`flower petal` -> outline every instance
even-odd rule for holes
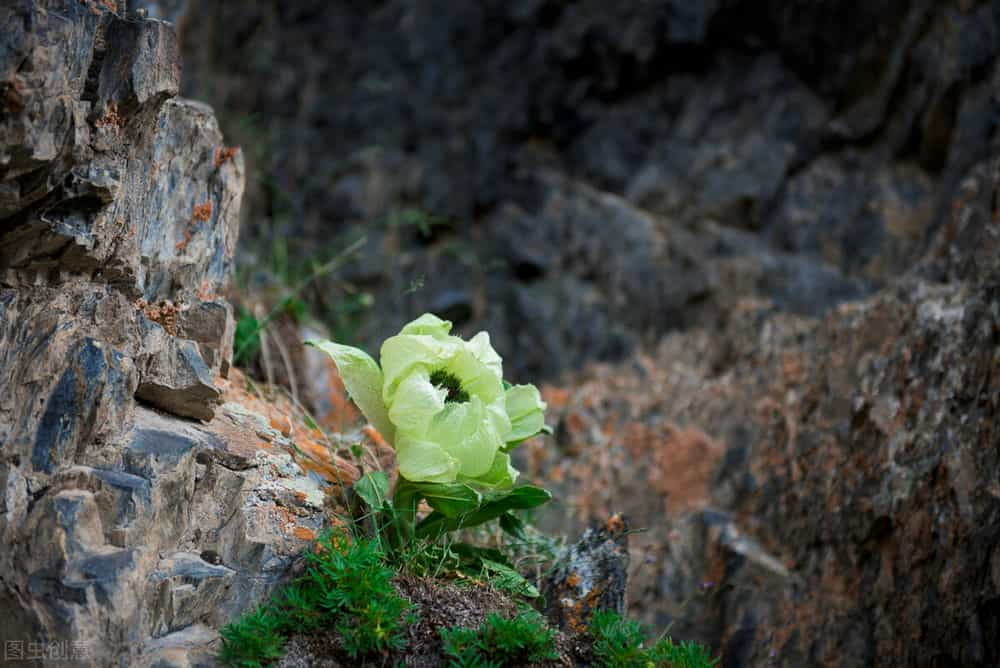
[[[468,481],[484,487],[496,489],[503,489],[511,487],[519,476],[519,471],[512,466],[510,456],[502,451],[498,451],[490,468],[486,473],[478,477],[468,479]],[[465,479],[462,475],[458,479]]]
[[[383,344],[381,350],[381,360],[384,377],[382,397],[387,404],[391,404],[399,383],[417,366],[430,370],[443,365],[454,354],[455,345],[447,339],[438,339],[428,335],[418,335],[402,334],[388,338]]]
[[[445,408],[432,419],[428,433],[428,440],[438,444],[460,463],[459,471],[463,476],[477,477],[487,472],[490,468],[497,452],[504,443],[494,428],[482,402],[477,396],[473,396],[468,402],[447,404]]]
[[[506,409],[504,399],[500,399],[487,406],[487,410],[488,416],[492,423],[493,427],[501,441],[505,442],[509,440],[508,436],[512,430],[512,423]]]
[[[470,395],[478,396],[484,404],[489,404],[502,397],[504,393],[502,377],[478,358],[475,354],[466,348],[459,348],[445,365],[445,370],[455,375],[461,383],[462,389]]]
[[[506,391],[506,409],[512,424],[512,432],[505,437],[507,442],[519,441],[535,435],[544,428],[544,411],[547,405],[541,399],[540,394],[535,385],[514,385]]]
[[[484,331],[477,334],[469,340],[467,347],[479,360],[498,376],[502,377],[502,359],[492,346],[487,332]]]
[[[388,413],[389,418],[400,432],[404,431],[413,436],[424,436],[432,418],[444,408],[448,390],[435,388],[431,383],[428,371],[422,368],[417,368],[404,378],[399,384]]]
[[[452,323],[441,319],[434,315],[429,313],[424,314],[404,326],[400,332],[403,335],[428,335],[438,339],[443,339],[447,337],[452,327]]]
[[[383,375],[377,363],[366,353],[362,350],[328,341],[312,340],[306,342],[329,355],[333,360],[343,381],[349,395],[367,419],[389,443],[393,443],[395,429],[389,419],[382,396]]]
[[[401,433],[397,439],[396,448],[398,466],[400,475],[405,479],[416,482],[432,482],[445,483],[455,481],[459,468],[459,462],[451,456],[438,444]]]

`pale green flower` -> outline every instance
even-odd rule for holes
[[[381,349],[381,367],[362,350],[326,341],[307,342],[332,356],[350,395],[369,421],[396,450],[400,475],[414,482],[452,482],[458,480],[496,488],[511,486],[519,474],[511,464],[508,452],[513,446],[543,430],[545,405],[534,385],[507,386],[502,379],[502,359],[491,346],[487,332],[481,332],[468,341],[449,334],[452,324],[427,313],[403,327],[399,334],[386,340]]]

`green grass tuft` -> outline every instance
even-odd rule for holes
[[[393,571],[385,565],[383,552],[368,540],[351,540],[344,534],[328,532],[317,541],[316,549],[306,553],[307,568],[305,575],[286,587],[268,603],[244,615],[221,631],[223,647],[218,658],[223,665],[242,668],[261,666],[281,656],[285,639],[294,633],[336,630],[346,655],[355,658],[401,649],[405,646],[404,628],[410,603],[397,594],[391,582]]]
[[[671,668],[710,668],[718,664],[718,659],[712,658],[707,648],[691,641],[683,642],[676,644],[669,638],[664,638],[655,644],[650,650],[650,659],[658,666],[667,666]]]
[[[662,639],[650,648],[643,648],[644,636],[642,626],[636,621],[625,618],[612,611],[599,610],[595,613],[588,631],[593,640],[593,652],[596,665],[608,668],[713,668],[719,659],[713,659],[706,648],[691,642],[676,644],[669,638]]]
[[[465,628],[441,629],[444,653],[448,658],[450,668],[484,668],[496,666],[519,665],[549,661],[560,658],[555,643],[555,635],[538,612],[524,608],[517,617],[507,619],[495,613],[490,614],[482,625],[474,629]]]
[[[282,622],[271,606],[264,605],[243,615],[239,620],[224,627],[220,632],[223,643],[218,659],[223,665],[235,668],[255,668],[282,656],[285,639],[281,632]]]

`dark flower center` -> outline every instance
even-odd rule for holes
[[[430,377],[430,381],[436,388],[447,390],[446,403],[461,403],[469,401],[469,396],[467,392],[462,389],[461,384],[456,376],[442,369],[432,373]]]

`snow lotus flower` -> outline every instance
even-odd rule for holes
[[[482,331],[467,341],[450,334],[452,323],[428,313],[417,318],[383,343],[380,353],[381,367],[363,350],[327,341],[307,342],[332,356],[348,392],[368,420],[396,450],[400,475],[409,481],[438,483],[465,482],[496,489],[512,486],[519,473],[511,464],[509,450],[520,442],[544,430],[544,403],[534,385],[508,385],[502,378],[502,360],[490,343],[488,334]]]

